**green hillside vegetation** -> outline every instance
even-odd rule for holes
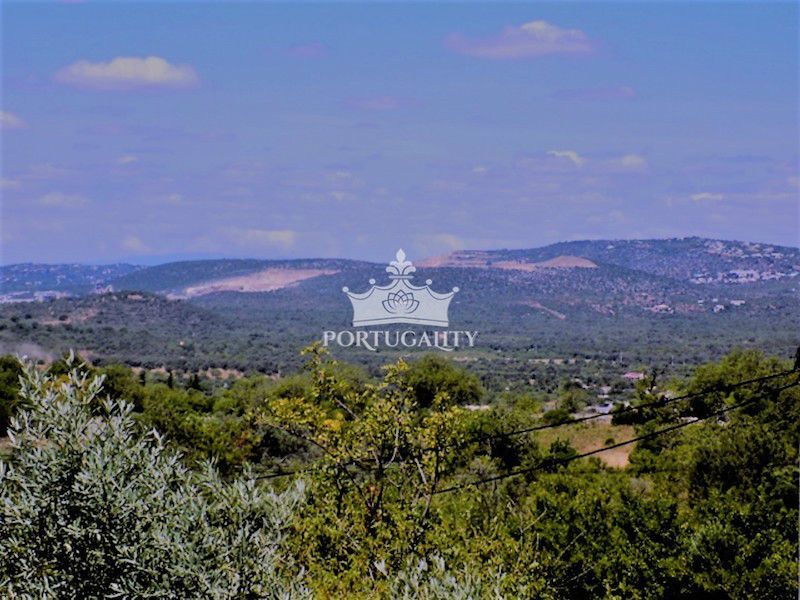
[[[686,357],[687,366],[722,356],[715,346],[749,345],[773,353],[785,353],[795,341],[789,333],[800,326],[796,295],[800,258],[800,249],[757,244],[688,238],[684,239],[568,242],[529,250],[503,250],[455,253],[443,266],[418,268],[419,282],[430,276],[434,289],[461,288],[451,304],[451,321],[460,328],[479,329],[483,350],[501,349],[511,358],[569,357],[577,346],[583,353],[617,355],[624,364],[629,354],[651,358],[666,349],[674,363]],[[381,276],[383,265],[332,259],[284,260],[226,259],[180,262],[144,268],[124,267],[133,271],[114,277],[114,269],[76,265],[16,265],[3,268],[3,291],[17,289],[44,292],[53,287],[43,274],[55,270],[58,281],[80,280],[86,285],[86,272],[106,274],[102,280],[118,292],[32,303],[0,303],[0,350],[19,351],[18,346],[29,342],[39,346],[43,354],[59,355],[72,346],[91,352],[97,362],[125,362],[143,366],[196,369],[208,365],[246,370],[295,369],[298,349],[319,338],[321,329],[349,327],[351,308],[341,289],[367,290],[369,279]],[[268,267],[284,269],[316,269],[328,272],[270,292],[220,292],[199,296],[182,303],[158,302],[152,293],[172,291],[233,276],[251,274]],[[533,263],[567,255],[586,257],[596,262],[597,268],[548,268],[528,270],[489,268],[464,268],[465,258],[479,254],[479,264]],[[184,336],[169,321],[198,320],[197,306],[206,310],[205,343],[200,350],[175,349]],[[115,347],[109,335],[125,340],[131,330],[144,334],[142,354]],[[282,340],[279,346],[265,353],[271,342],[250,340],[251,336]],[[757,278],[747,283],[738,283],[737,273]],[[374,367],[383,361],[357,356]],[[710,279],[711,283],[695,283],[696,275]],[[148,301],[132,305],[137,293]],[[109,309],[109,300],[119,302],[118,309]]]
[[[689,237],[664,240],[601,240],[562,242],[540,248],[517,250],[498,250],[488,252],[492,260],[523,260],[533,262],[543,261],[564,255],[585,257],[591,260],[679,280],[688,281],[700,274],[724,273],[737,269],[752,269],[760,271],[788,272],[797,271],[800,266],[800,249],[763,243],[752,243]]]
[[[125,263],[102,265],[62,264],[49,265],[45,264],[22,263],[13,265],[0,266],[0,293],[5,294],[17,292],[56,291],[74,294],[85,294],[91,292],[98,286],[103,286],[140,268],[136,266]]]
[[[457,351],[449,357],[468,365],[492,394],[508,389],[522,393],[552,393],[566,380],[581,378],[595,397],[602,386],[625,387],[621,374],[645,363],[666,376],[684,376],[698,363],[719,359],[734,346],[748,347],[779,355],[789,355],[797,342],[795,331],[800,330],[800,316],[795,299],[788,293],[748,300],[746,305],[717,313],[656,314],[629,307],[614,315],[595,312],[581,290],[552,301],[545,300],[546,287],[511,285],[487,271],[442,268],[434,286],[463,285],[450,310],[453,327],[478,331],[477,348]],[[353,280],[339,274],[305,282],[288,289],[265,293],[230,293],[209,295],[192,301],[169,300],[154,294],[134,292],[96,295],[43,302],[0,305],[0,350],[52,360],[74,347],[96,364],[122,363],[151,370],[161,368],[187,374],[218,368],[265,374],[289,373],[300,368],[299,349],[320,339],[322,330],[348,328],[351,309],[340,288]],[[378,375],[381,364],[401,357],[400,352],[373,352],[333,348],[335,357],[362,364],[371,375]],[[566,315],[563,320],[521,302],[527,295]],[[590,279],[583,288],[599,287]]]
[[[506,250],[457,251],[448,256],[445,264],[451,266],[465,266],[479,264],[491,265],[508,261],[535,263],[566,256],[581,257],[608,267],[614,267],[668,279],[671,284],[703,281],[710,276],[710,283],[726,281],[735,283],[741,281],[736,271],[754,271],[768,276],[759,282],[792,280],[800,269],[800,249],[763,243],[741,242],[692,237],[686,238],[643,240],[592,240],[564,242],[534,248]],[[250,274],[266,268],[309,268],[348,271],[383,268],[378,264],[342,259],[303,259],[281,260],[245,259],[211,259],[182,261],[147,267],[124,264],[98,265],[53,265],[23,264],[0,266],[0,292],[60,290],[78,294],[89,292],[98,284],[109,284],[119,291],[131,290],[155,292],[173,290],[218,279]],[[590,275],[593,269],[579,269]],[[411,257],[416,261],[423,257]]]
[[[264,260],[254,259],[216,259],[175,262],[141,269],[117,278],[111,282],[115,290],[130,290],[156,292],[175,290],[188,286],[225,278],[246,275],[269,268],[304,269],[334,269],[353,268],[361,263],[354,261],[330,259]]]
[[[683,239],[570,242],[526,250],[462,251],[449,256],[437,267],[418,267],[418,282],[430,277],[436,290],[460,287],[450,306],[451,328],[479,331],[476,349],[461,349],[451,357],[469,366],[493,397],[501,392],[552,393],[567,380],[581,379],[592,401],[604,386],[623,392],[621,374],[645,363],[664,377],[685,376],[698,363],[719,359],[736,345],[785,356],[796,346],[800,317],[796,296],[800,250],[763,244],[687,238]],[[119,291],[32,302],[0,303],[0,352],[21,354],[48,361],[75,347],[96,365],[122,363],[151,370],[170,370],[187,377],[212,369],[273,375],[296,371],[301,365],[298,350],[320,339],[323,330],[350,328],[352,309],[341,289],[366,290],[370,278],[381,278],[384,266],[348,260],[320,259],[269,261],[250,259],[227,259],[173,263],[133,270],[119,276],[98,267],[31,265],[3,266],[3,273],[30,292],[49,289],[43,271],[68,281],[71,273],[86,286],[89,271]],[[164,294],[198,284],[267,269],[312,269],[326,272],[272,291],[210,293],[185,300],[168,299]],[[374,352],[335,349],[334,356],[363,365],[371,376],[379,375],[381,365],[403,356],[397,351]],[[598,266],[591,268],[486,268],[498,264],[524,265],[564,256],[584,256]],[[612,399],[626,400],[625,393]]]
[[[75,362],[57,361],[46,374],[27,367],[23,387],[2,397],[15,416],[7,462],[0,470],[0,583],[9,594],[40,596],[49,587],[77,597],[92,597],[110,590],[127,597],[173,589],[186,598],[292,597],[559,598],[709,598],[764,599],[797,597],[798,445],[800,441],[800,391],[797,372],[745,386],[730,385],[790,369],[789,363],[752,351],[737,351],[676,381],[645,379],[633,389],[632,405],[645,404],[631,424],[561,425],[533,434],[509,436],[501,434],[542,424],[548,407],[579,408],[582,396],[567,384],[549,395],[502,394],[491,410],[469,410],[464,406],[484,403],[490,393],[472,373],[438,356],[390,363],[375,377],[360,367],[336,361],[319,346],[311,346],[300,371],[277,380],[254,374],[222,386],[202,378],[132,371],[119,365],[74,370]],[[626,465],[611,467],[598,457],[573,460],[578,452],[619,443],[633,435],[646,438],[631,446]],[[693,396],[664,405],[651,405],[666,392]],[[20,367],[10,360],[0,363],[5,383]],[[663,435],[655,432],[682,424],[686,425]]]

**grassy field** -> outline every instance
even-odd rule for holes
[[[629,425],[613,425],[609,422],[596,421],[591,423],[585,423],[562,427],[557,430],[547,430],[540,432],[537,436],[537,440],[542,447],[547,447],[554,441],[558,439],[566,440],[580,453],[589,451],[626,440],[635,436],[633,427]],[[632,444],[598,454],[597,457],[609,467],[624,468],[628,465],[628,458],[635,445]]]
[[[10,459],[11,455],[11,443],[9,438],[5,437],[0,437],[0,460],[5,460]]]

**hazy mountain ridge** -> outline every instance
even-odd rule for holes
[[[663,240],[599,240],[564,242],[531,249],[463,250],[432,258],[410,257],[421,268],[475,268],[535,273],[586,268],[608,265],[693,284],[746,284],[791,280],[800,274],[800,249],[769,244],[692,238],[675,238]],[[185,295],[187,289],[200,287],[202,293],[237,290],[234,284],[214,289],[214,283],[239,277],[248,277],[271,270],[305,270],[304,279],[314,277],[314,270],[322,275],[365,268],[380,269],[377,263],[344,259],[296,259],[292,260],[220,259],[173,262],[151,267],[122,264],[92,266],[77,264],[52,265],[22,264],[0,267],[0,291],[3,301],[40,299],[49,296],[80,295],[95,291],[128,290]],[[256,286],[250,290],[245,279],[240,291],[261,291],[283,287],[279,280],[274,286]]]
[[[20,299],[36,299],[48,292],[53,296],[68,294],[72,295],[92,292],[96,287],[108,285],[112,281],[141,269],[142,267],[125,263],[100,265],[70,264],[48,264],[23,263],[0,267],[0,293],[4,296],[16,297]]]
[[[596,262],[611,264],[652,274],[700,284],[711,283],[748,283],[795,277],[800,273],[800,249],[769,244],[719,240],[693,237],[662,240],[607,240],[562,242],[539,248],[512,250],[457,251],[439,259],[441,266],[491,266],[504,261],[517,261],[523,263],[540,263],[562,257],[580,257]]]
[[[188,287],[211,284],[216,281],[251,275],[268,269],[305,270],[339,270],[359,263],[355,261],[340,259],[302,259],[280,260],[244,259],[219,259],[217,260],[183,261],[148,267],[113,280],[111,284],[115,290],[132,290],[154,292],[167,292],[180,293]]]
[[[785,355],[793,354],[800,323],[795,260],[800,257],[800,250],[730,242],[721,246],[712,240],[689,239],[622,242],[571,242],[527,250],[461,251],[430,261],[416,260],[415,283],[432,280],[431,288],[440,292],[459,286],[450,308],[450,327],[481,332],[477,349],[460,353],[488,380],[508,375],[523,383],[531,377],[558,377],[557,372],[532,374],[530,365],[542,357],[584,357],[612,370],[634,367],[639,363],[688,364],[720,355],[739,344]],[[128,271],[117,277],[100,267],[83,270],[79,264],[72,271],[78,295],[35,302],[12,302],[0,305],[0,349],[4,351],[51,357],[73,347],[92,360],[188,370],[214,367],[279,372],[299,366],[298,350],[321,337],[321,331],[351,328],[352,309],[342,287],[365,292],[371,279],[386,282],[385,264],[326,259],[276,261],[233,259],[180,262],[145,268],[121,267]],[[696,273],[723,273],[739,269],[781,275],[737,283],[716,280],[698,283]],[[385,356],[347,349],[347,356],[371,365],[381,364]],[[15,275],[31,273],[31,282],[43,280],[34,267],[8,267]],[[278,272],[281,277],[261,288],[250,284]],[[204,289],[186,299],[175,298],[192,286]],[[511,375],[504,370],[512,356],[517,362]]]

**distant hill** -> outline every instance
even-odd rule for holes
[[[699,284],[714,283],[749,283],[797,277],[800,272],[800,249],[760,243],[725,241],[693,237],[658,240],[609,240],[565,242],[532,249],[511,250],[459,251],[426,262],[435,266],[505,268],[512,262],[525,266],[580,266],[573,263],[576,257],[593,262],[610,264],[644,272]]]
[[[53,295],[75,295],[88,293],[107,284],[111,281],[123,277],[141,268],[130,264],[87,265],[79,264],[44,264],[24,263],[0,267],[0,295],[9,299],[25,300],[34,299],[36,293],[49,293]]]
[[[176,297],[190,297],[224,291],[258,292],[281,288],[311,277],[340,271],[361,264],[356,261],[330,259],[266,260],[248,259],[221,259],[217,260],[184,261],[143,268],[110,281],[114,290],[131,290],[166,293]]]
[[[73,349],[92,362],[123,362],[133,365],[168,366],[182,368],[225,363],[226,343],[243,334],[234,321],[222,315],[182,301],[170,301],[159,295],[135,292],[97,294],[73,298],[58,298],[43,302],[5,304],[2,309],[0,320],[0,353],[26,354],[34,358],[58,356],[68,349]],[[237,360],[242,361],[246,356],[240,355]]]
[[[487,382],[509,376],[520,384],[541,378],[556,386],[562,370],[531,366],[548,364],[543,360],[584,361],[597,376],[646,363],[676,368],[719,357],[734,346],[757,347],[780,355],[793,355],[800,329],[800,305],[798,301],[800,250],[770,245],[689,238],[665,240],[569,242],[525,250],[461,251],[427,260],[416,260],[415,283],[431,279],[434,291],[460,287],[450,307],[451,328],[479,330],[481,344],[473,351],[459,352],[458,360],[469,361]],[[16,265],[2,268],[4,304],[0,305],[0,351],[52,356],[73,347],[97,362],[117,361],[190,370],[214,367],[280,372],[298,366],[298,349],[320,338],[322,330],[350,328],[353,311],[341,288],[365,292],[371,279],[385,281],[385,264],[333,259],[282,260],[230,259],[177,262],[156,266]],[[388,357],[349,349],[346,357],[376,367]],[[24,297],[44,300],[40,302],[19,302]]]
[[[565,242],[530,249],[464,250],[433,258],[411,257],[419,268],[476,268],[540,273],[558,269],[594,268],[607,265],[694,284],[750,284],[792,280],[800,274],[800,249],[760,243],[724,241],[693,237],[658,240],[600,240]],[[168,294],[179,297],[192,297],[223,291],[260,292],[275,290],[320,276],[378,266],[367,262],[342,259],[263,260],[257,259],[221,259],[173,262],[151,267],[122,264],[94,266],[75,264],[53,265],[22,264],[0,267],[0,301],[33,299],[35,293],[40,296],[81,295],[111,286],[111,290],[129,290]]]

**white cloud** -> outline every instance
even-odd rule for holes
[[[358,196],[351,192],[340,190],[334,190],[330,192],[331,198],[339,202],[350,202],[358,200]]]
[[[296,58],[301,58],[312,59],[324,57],[328,51],[326,46],[318,42],[296,45],[289,47],[286,51],[286,55]]]
[[[618,159],[617,164],[624,169],[634,171],[639,171],[646,170],[648,166],[647,160],[642,156],[635,154],[627,154]]]
[[[133,57],[117,57],[108,62],[92,63],[83,59],[63,68],[55,74],[55,80],[61,83],[100,90],[112,90],[144,88],[185,88],[195,86],[199,80],[193,68],[187,65],[174,65],[160,57],[150,56],[145,58]]]
[[[345,170],[337,170],[330,174],[330,178],[334,180],[341,181],[349,181],[353,180],[354,176],[352,172]]]
[[[584,159],[576,152],[572,150],[551,150],[546,153],[550,156],[553,156],[557,158],[564,158],[569,160],[577,166],[579,167],[584,164]]]
[[[183,194],[175,192],[171,193],[159,193],[146,196],[142,199],[149,204],[163,207],[166,206],[171,206],[175,207],[186,206],[189,204]]]
[[[6,130],[21,129],[26,127],[26,123],[19,116],[7,111],[0,111],[0,129]]]
[[[394,96],[383,95],[385,96],[379,96],[352,98],[347,100],[347,104],[352,108],[365,111],[378,112],[394,111],[418,106],[419,102],[413,99]]]
[[[67,194],[60,192],[50,192],[39,198],[38,203],[44,206],[66,208],[79,208],[88,204],[88,200],[83,196],[75,194]]]
[[[138,162],[138,157],[131,155],[123,155],[118,158],[116,162],[120,165],[125,165],[132,164]]]
[[[0,178],[0,189],[10,190],[14,189],[18,189],[21,187],[21,183],[17,180],[10,179],[6,178]]]
[[[43,181],[61,179],[68,177],[68,176],[74,172],[69,169],[48,163],[33,165],[27,168],[25,173],[22,179]]]
[[[124,250],[137,253],[145,253],[150,251],[150,249],[138,236],[134,235],[127,235],[122,241],[121,245]]]
[[[623,224],[628,221],[627,216],[624,211],[618,210],[611,210],[608,214],[609,220],[613,221],[619,224]]]
[[[559,89],[552,94],[553,98],[561,100],[593,102],[609,101],[628,100],[632,99],[636,97],[636,93],[635,89],[629,86],[617,86],[615,87],[594,87],[563,89]]]
[[[272,247],[276,246],[288,249],[294,245],[297,237],[297,232],[290,230],[276,230],[256,229],[253,228],[249,229],[240,230],[234,234],[238,244],[245,246],[258,247],[268,246]]]
[[[461,34],[451,34],[445,41],[445,45],[453,51],[469,56],[492,59],[507,59],[534,58],[555,54],[590,54],[596,47],[583,31],[576,29],[563,29],[542,20],[527,22],[520,26],[505,27],[500,33],[485,38],[469,38]]]
[[[429,256],[464,249],[466,245],[463,239],[454,234],[448,233],[436,233],[438,234],[419,235],[414,238],[415,243],[413,248],[422,256]]]
[[[453,234],[445,233],[438,233],[440,234],[435,234],[429,237],[430,241],[444,246],[452,250],[464,249],[465,245],[464,241],[459,237]]]
[[[709,201],[713,202],[720,201],[724,199],[724,195],[720,193],[702,192],[701,193],[697,193],[690,196],[693,201],[700,202]]]

